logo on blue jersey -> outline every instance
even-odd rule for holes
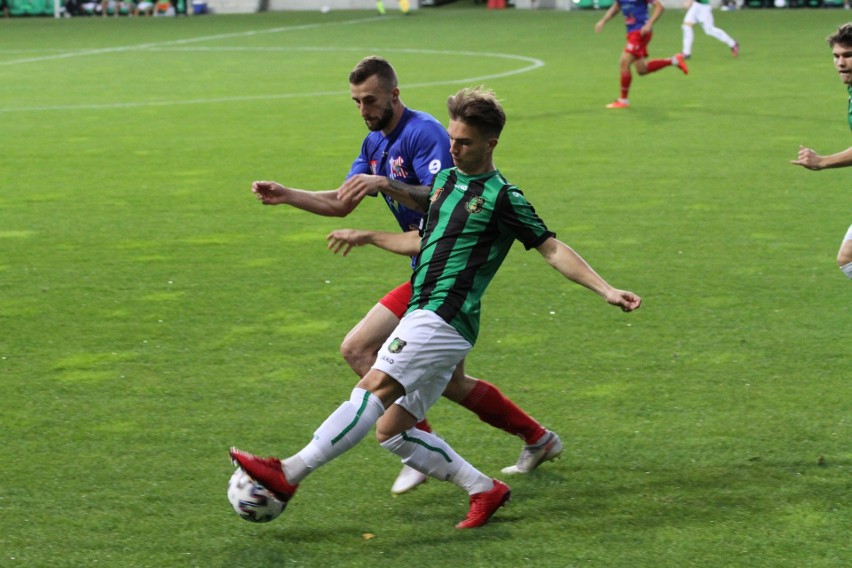
[[[404,159],[401,155],[399,157],[391,159],[389,162],[390,166],[390,177],[394,179],[406,179],[409,175],[405,168]]]

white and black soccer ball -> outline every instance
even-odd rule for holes
[[[227,495],[231,505],[237,514],[244,519],[251,522],[262,523],[271,521],[281,515],[286,508],[286,504],[275,498],[267,489],[256,483],[245,474],[242,469],[237,468],[229,481]]]

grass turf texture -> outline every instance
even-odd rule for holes
[[[368,12],[296,13],[175,19],[29,19],[0,22],[0,64],[3,173],[0,191],[0,423],[3,433],[0,502],[0,566],[768,566],[839,566],[848,561],[850,516],[849,284],[833,262],[848,221],[848,171],[809,172],[789,165],[801,143],[827,154],[849,146],[845,98],[823,38],[848,16],[839,10],[758,10],[716,14],[717,23],[741,42],[743,55],[734,61],[725,46],[697,32],[688,78],[671,68],[634,81],[629,111],[605,111],[618,89],[617,59],[624,40],[620,19],[595,36],[597,13],[494,11],[463,4],[381,19]],[[323,219],[285,208],[264,208],[249,195],[250,181],[264,178],[316,189],[337,187],[366,130],[348,98],[347,73],[360,56],[387,55],[401,75],[403,101],[445,120],[444,100],[459,87],[484,82],[504,100],[509,121],[496,156],[498,167],[525,191],[550,226],[614,284],[643,294],[646,304],[637,314],[625,315],[563,280],[533,252],[513,251],[485,299],[482,337],[468,361],[469,372],[492,380],[566,442],[564,458],[525,477],[509,477],[515,498],[482,531],[453,530],[468,508],[462,491],[433,481],[412,494],[392,499],[388,491],[399,465],[370,439],[308,480],[283,517],[262,527],[234,516],[225,497],[228,445],[284,456],[304,446],[316,426],[347,396],[355,378],[336,352],[340,339],[388,288],[408,277],[404,259],[362,248],[344,260],[326,252],[323,237],[340,226],[394,228],[381,203],[366,203],[347,220]],[[430,414],[437,431],[482,470],[493,475],[515,460],[521,444],[444,400]],[[656,28],[651,55],[663,57],[679,51],[681,10],[669,10]],[[531,66],[490,52],[538,59],[545,65],[524,73],[479,79]]]

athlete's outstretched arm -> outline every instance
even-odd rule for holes
[[[311,191],[287,187],[273,181],[255,181],[252,185],[252,193],[265,205],[275,205],[286,204],[308,212],[324,216],[344,217],[353,211],[358,204],[358,201],[344,201],[338,197],[338,190],[316,191]]]
[[[792,160],[790,164],[800,165],[811,170],[818,170],[830,168],[846,167],[852,165],[852,147],[840,152],[827,156],[818,155],[815,151],[800,145],[800,149],[796,160]]]
[[[639,308],[641,304],[641,298],[633,292],[615,289],[602,278],[571,248],[555,238],[551,237],[537,248],[548,263],[568,279],[589,289],[601,296],[610,304],[621,307],[623,311],[629,312]]]
[[[420,236],[418,230],[401,233],[394,233],[379,231],[373,231],[349,229],[339,229],[330,233],[326,238],[329,250],[336,254],[342,251],[342,255],[346,257],[353,247],[372,245],[391,252],[410,257],[419,254]]]

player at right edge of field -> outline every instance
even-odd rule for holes
[[[831,35],[826,39],[832,51],[834,66],[847,90],[849,96],[847,118],[850,129],[852,129],[852,23],[848,23],[841,26]],[[840,152],[830,155],[819,155],[812,149],[801,145],[796,159],[790,162],[812,170],[852,166],[852,147]],[[852,279],[852,225],[847,230],[837,255],[837,263],[841,270],[848,278]]]

